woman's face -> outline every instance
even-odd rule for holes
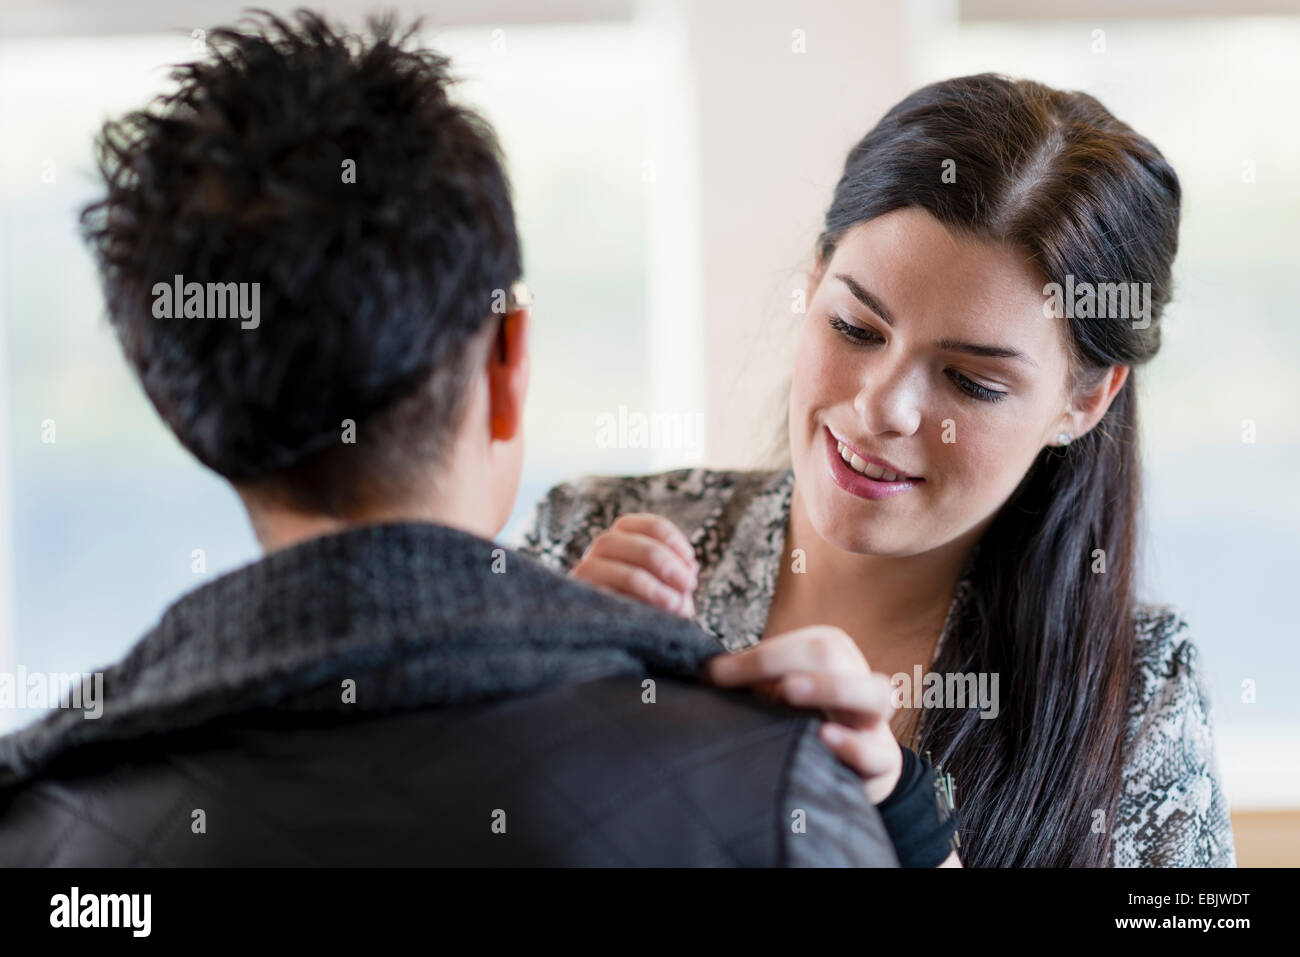
[[[1070,426],[1064,321],[1045,316],[1042,279],[1015,250],[955,236],[925,210],[905,207],[861,224],[844,233],[832,257],[813,277],[795,361],[790,404],[791,455],[798,489],[810,522],[825,540],[847,552],[899,556],[920,554],[963,538],[972,544],[1019,483],[1042,448]],[[912,482],[873,481],[857,472],[836,449],[846,442],[861,460],[869,456],[885,460],[894,473],[920,478]],[[973,355],[962,343],[994,348],[1005,355]]]

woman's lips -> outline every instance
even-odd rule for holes
[[[899,478],[919,480],[923,477],[909,473],[905,470],[882,458],[866,454],[846,440],[835,433],[826,426],[832,437],[837,442],[837,450],[842,454],[847,451],[852,457],[857,457],[861,465],[856,464],[847,459],[856,471],[863,471],[862,465],[872,465]],[[880,476],[871,476],[879,481]]]
[[[915,488],[924,480],[920,478],[907,478],[891,482],[873,479],[853,469],[841,456],[837,448],[838,441],[828,428],[823,427],[822,432],[825,442],[829,470],[832,480],[841,488],[849,493],[864,499],[875,500],[885,499],[902,494]]]

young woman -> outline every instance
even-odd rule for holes
[[[810,278],[789,396],[788,466],[774,471],[682,470],[640,477],[588,477],[555,487],[540,504],[522,545],[557,570],[694,618],[734,653],[712,663],[711,680],[827,711],[826,743],[860,773],[878,803],[899,780],[899,741],[952,774],[960,817],[960,850],[945,863],[969,866],[1234,866],[1235,852],[1212,739],[1210,701],[1186,624],[1173,610],[1141,604],[1134,595],[1140,494],[1137,369],[1156,355],[1178,239],[1180,182],[1159,151],[1088,95],[985,74],[928,85],[900,102],[852,149],[830,205]],[[943,676],[974,674],[996,691],[996,706],[877,707],[881,676],[914,676],[917,668]]]

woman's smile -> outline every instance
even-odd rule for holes
[[[828,427],[823,427],[821,433],[827,452],[828,466],[831,478],[839,488],[863,499],[880,500],[903,494],[917,487],[925,479],[917,477],[902,477],[874,462],[866,462],[836,438]]]

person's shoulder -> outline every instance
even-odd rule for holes
[[[515,537],[516,547],[563,571],[577,562],[593,539],[623,514],[643,512],[663,515],[687,533],[706,524],[724,510],[741,508],[780,478],[783,470],[750,470],[691,467],[646,474],[585,474],[552,486],[534,506],[531,516]]]
[[[813,714],[742,691],[721,689],[662,675],[647,683],[642,677],[619,675],[535,697],[529,702],[543,714],[581,710],[602,714],[625,746],[605,764],[605,772],[628,776],[623,784],[647,796],[669,779],[675,791],[691,795],[689,804],[674,803],[673,817],[681,813],[684,822],[704,821],[732,864],[792,867],[898,866],[897,856],[877,809],[869,800],[859,778],[823,744],[818,733],[821,721]],[[590,749],[603,750],[598,736],[573,739],[554,759],[588,766]],[[639,832],[649,825],[630,807],[624,829]],[[518,724],[550,726],[556,722],[545,717]],[[652,688],[654,708],[646,708],[647,687]],[[680,827],[670,827],[664,833],[680,833]]]
[[[1204,687],[1200,652],[1189,622],[1176,607],[1167,604],[1141,603],[1136,608],[1134,617],[1135,633],[1134,655],[1135,687],[1134,713],[1140,710],[1149,710],[1172,696],[1181,698]]]
[[[1116,836],[1115,863],[1121,866],[1234,866],[1235,853],[1213,735],[1214,713],[1200,650],[1187,619],[1173,605],[1141,603],[1135,611],[1134,666],[1126,732],[1125,794]]]
[[[1137,606],[1134,617],[1135,633],[1133,669],[1129,707],[1129,739],[1161,740],[1167,737],[1173,721],[1182,724],[1189,714],[1195,714],[1207,727],[1211,719],[1211,705],[1199,648],[1188,621],[1177,608],[1164,604],[1142,603]]]

